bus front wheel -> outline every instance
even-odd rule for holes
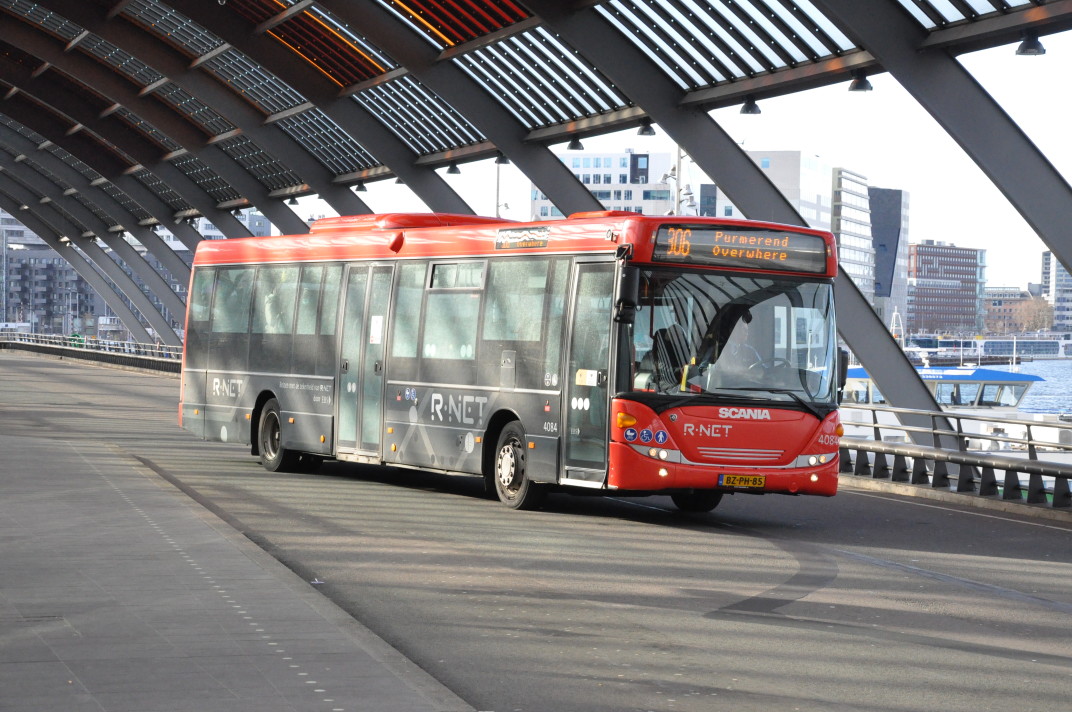
[[[493,459],[491,477],[494,483],[496,494],[501,502],[512,509],[526,510],[538,508],[546,495],[545,486],[533,482],[526,476],[525,469],[526,456],[524,431],[518,421],[507,423],[500,434]]]
[[[279,405],[277,399],[270,399],[263,405],[258,429],[260,461],[265,469],[272,472],[285,471],[293,468],[298,458],[297,454],[282,447],[282,424]]]
[[[678,509],[684,512],[704,513],[714,510],[724,497],[722,492],[711,490],[692,490],[685,492],[678,492],[671,494],[671,499]]]

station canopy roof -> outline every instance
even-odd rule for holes
[[[25,149],[28,144],[48,151],[110,195],[144,226],[162,222],[138,195],[152,196],[177,218],[247,207],[265,208],[295,196],[345,190],[352,196],[366,181],[398,177],[410,183],[416,172],[510,152],[489,133],[505,131],[536,147],[646,123],[648,114],[610,78],[614,69],[588,58],[585,45],[568,42],[556,28],[574,13],[595,13],[606,30],[590,43],[627,43],[648,58],[677,90],[680,105],[707,110],[850,79],[853,71],[882,72],[876,60],[828,18],[821,0],[623,0],[559,2],[508,0],[123,0],[0,0],[0,159],[0,174],[20,182],[20,171],[34,170],[114,227],[122,221]],[[1048,33],[1069,27],[1072,7],[1063,0],[874,0],[896,5],[919,25],[921,45],[947,47],[953,54],[1020,40],[1026,30]],[[122,187],[120,176],[132,177],[138,190]]]

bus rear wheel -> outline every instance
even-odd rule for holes
[[[685,492],[678,492],[671,494],[671,498],[676,507],[683,512],[703,513],[709,512],[715,509],[723,498],[723,493],[715,490],[692,490]]]
[[[521,510],[531,510],[539,507],[546,495],[545,487],[530,480],[525,474],[526,454],[524,445],[525,437],[524,431],[519,422],[514,421],[507,424],[500,433],[493,459],[491,477],[499,500],[509,508]]]
[[[279,405],[277,399],[270,399],[263,405],[258,430],[260,461],[265,469],[272,472],[286,471],[292,469],[297,464],[298,454],[282,447],[282,424]]]

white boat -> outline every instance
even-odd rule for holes
[[[973,409],[980,408],[1010,410],[1015,411],[1033,384],[1045,380],[1038,376],[977,367],[917,367],[917,371],[937,402],[945,409]],[[843,400],[843,404],[865,404],[886,405],[886,400],[862,367],[848,369],[847,379]]]
[[[1072,444],[1072,430],[1068,429],[1067,415],[1030,413],[1019,410],[1019,406],[1033,385],[1045,380],[1039,376],[978,367],[916,367],[920,377],[944,411],[957,416],[963,432],[983,436],[969,439],[968,449],[985,451],[1000,450],[1028,450],[1027,444],[1021,442],[1030,434],[1038,449],[1046,450],[1047,444]],[[880,426],[893,426],[899,423],[896,413],[884,409],[890,405],[863,368],[849,368],[843,393],[841,417],[847,436],[873,438],[876,419]],[[881,439],[889,441],[905,441],[905,433],[894,427],[884,427]]]

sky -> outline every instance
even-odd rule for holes
[[[987,284],[1025,288],[1029,282],[1039,282],[1043,242],[958,145],[889,74],[870,76],[873,92],[848,92],[846,83],[759,101],[761,115],[741,115],[737,106],[714,111],[711,116],[747,151],[799,150],[816,154],[826,163],[864,175],[872,186],[905,190],[910,194],[909,235],[912,242],[930,239],[987,250]],[[1067,181],[1072,181],[1072,131],[1068,128],[1072,112],[1072,93],[1067,90],[1072,68],[1072,31],[1041,37],[1047,52],[1041,56],[1015,56],[1015,44],[960,56],[959,60],[1043,152]],[[502,166],[498,182],[492,160],[461,164],[461,174],[443,176],[478,214],[495,215],[497,181],[501,216],[529,221],[530,182],[513,166]],[[615,134],[583,139],[585,151],[621,151],[628,147],[653,153],[674,151],[674,144],[656,125],[657,137],[637,137],[635,128]],[[378,181],[360,196],[377,212],[427,209],[408,189],[391,181]],[[304,199],[299,210],[314,216],[331,212],[316,202]],[[686,183],[711,182],[687,162]],[[551,148],[565,155],[565,143]]]

